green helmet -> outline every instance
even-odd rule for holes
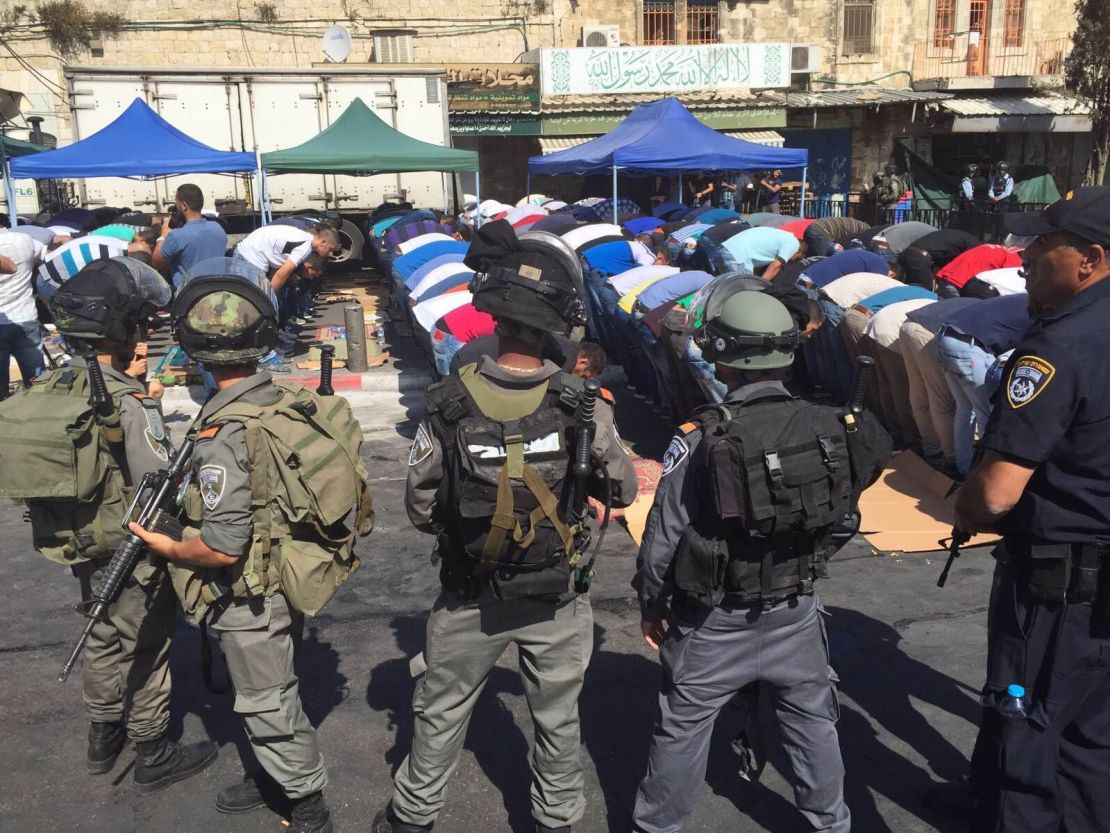
[[[794,319],[783,303],[751,283],[751,276],[732,273],[720,276],[702,288],[691,304],[688,316],[692,336],[707,360],[743,370],[766,370],[787,367],[793,362],[793,355],[800,343],[800,335]]]
[[[277,321],[277,304],[268,279],[262,271],[243,260],[227,258],[212,258],[195,265],[179,287],[171,309],[174,335],[187,355],[196,360],[213,365],[241,364],[260,358],[268,353],[276,343]]]

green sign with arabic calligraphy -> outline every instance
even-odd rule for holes
[[[539,101],[539,67],[535,64],[495,63],[491,64],[447,64],[447,77],[449,110],[482,111],[538,111]]]

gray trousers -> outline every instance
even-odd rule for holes
[[[265,771],[273,777],[291,799],[302,798],[325,788],[327,777],[314,728],[304,713],[299,696],[299,683],[294,671],[295,645],[299,643],[303,625],[303,615],[289,608],[284,596],[279,594],[263,599],[237,600],[214,616],[210,626],[218,633],[235,694],[234,710],[241,716],[254,752]]]
[[[716,716],[741,688],[758,680],[770,692],[790,767],[796,805],[815,830],[842,833],[850,831],[850,814],[843,797],[844,770],[835,725],[839,715],[834,673],[828,663],[827,639],[817,596],[802,596],[763,612],[752,606],[714,608],[699,625],[676,618],[660,653],[665,676],[659,699],[660,711],[654,730],[646,775],[639,786],[633,816],[636,833],[678,833],[690,817],[705,775],[710,740]]]
[[[392,810],[400,822],[418,825],[433,823],[444,804],[447,784],[458,763],[471,714],[492,669],[510,643],[517,648],[523,686],[534,725],[535,737],[531,763],[532,774],[531,801],[534,820],[550,828],[575,824],[584,815],[584,777],[581,762],[578,699],[593,647],[592,608],[586,595],[562,604],[526,599],[498,601],[487,589],[477,601],[465,602],[446,592],[437,599],[427,625],[426,656],[427,669],[416,688],[413,704],[415,719],[412,749],[395,776]]]
[[[140,563],[115,604],[109,609],[108,620],[95,624],[83,653],[83,691],[87,715],[92,722],[118,722],[126,719],[128,736],[135,741],[151,741],[165,733],[169,722],[170,674],[168,658],[178,603],[165,570],[144,560]],[[80,582],[82,599],[87,601],[98,586],[109,561],[101,559],[73,565],[72,570]]]

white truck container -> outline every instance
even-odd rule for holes
[[[413,138],[438,145],[449,145],[445,70],[423,66],[349,69],[336,65],[317,69],[71,68],[66,71],[76,140],[85,137],[109,124],[137,97],[142,98],[167,121],[190,136],[217,149],[263,153],[299,145],[331,125],[357,96],[390,126]],[[370,211],[384,200],[402,198],[422,207],[446,207],[450,177],[433,171],[361,177],[312,174],[286,174],[267,178],[274,213],[329,210],[354,213]],[[254,198],[251,175],[191,174],[143,181],[120,178],[89,178],[77,184],[82,205],[132,206],[137,210],[160,211],[172,205],[176,186],[193,181],[204,191],[208,208]]]

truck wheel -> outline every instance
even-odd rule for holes
[[[354,223],[344,219],[338,232],[339,244],[332,254],[330,259],[333,264],[348,264],[361,266],[363,248],[365,243],[365,236]]]

